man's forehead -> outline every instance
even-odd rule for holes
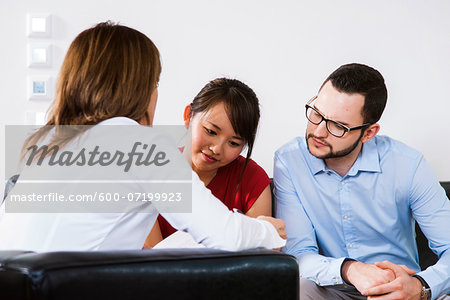
[[[354,121],[359,121],[363,119],[361,114],[364,103],[364,95],[356,93],[351,94],[339,91],[332,86],[331,82],[327,82],[319,92],[317,99],[312,104],[324,115],[329,118],[333,118],[337,121],[346,123]]]

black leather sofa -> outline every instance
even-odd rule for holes
[[[103,299],[269,299],[298,299],[298,266],[294,257],[270,250],[256,250],[237,252],[230,252],[207,249],[166,249],[162,250],[147,250],[92,252],[66,252],[38,253],[16,251],[8,252],[0,252],[0,299],[10,300],[27,299],[78,300]]]

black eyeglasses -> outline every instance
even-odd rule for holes
[[[306,110],[306,116],[309,122],[313,124],[318,125],[323,121],[327,122],[326,123],[326,127],[329,133],[336,137],[343,137],[347,132],[364,128],[369,126],[371,123],[366,123],[362,125],[353,127],[349,127],[340,123],[336,121],[325,118],[317,109],[310,105],[315,99],[316,101],[317,95],[310,100],[308,102],[305,106]]]

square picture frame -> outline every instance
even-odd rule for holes
[[[26,111],[25,114],[25,124],[28,125],[41,125],[39,126],[45,125],[46,121],[46,113],[42,111]]]
[[[52,100],[53,92],[53,84],[51,76],[29,76],[27,79],[28,100],[32,101],[33,100]]]
[[[51,16],[50,14],[40,13],[28,13],[27,16],[27,35],[28,37],[39,38],[46,38],[51,37],[51,27],[52,29],[51,22]]]
[[[28,44],[28,67],[36,67],[40,68],[44,67],[51,67],[52,63],[51,44],[37,44],[31,43],[33,44]]]

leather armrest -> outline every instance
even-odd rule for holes
[[[298,265],[294,257],[271,250],[256,250],[236,252],[223,251],[206,249],[169,249],[145,250],[89,252],[62,252],[40,253],[0,251],[0,299],[7,299],[122,299],[262,299],[266,298],[277,299],[298,299]]]

